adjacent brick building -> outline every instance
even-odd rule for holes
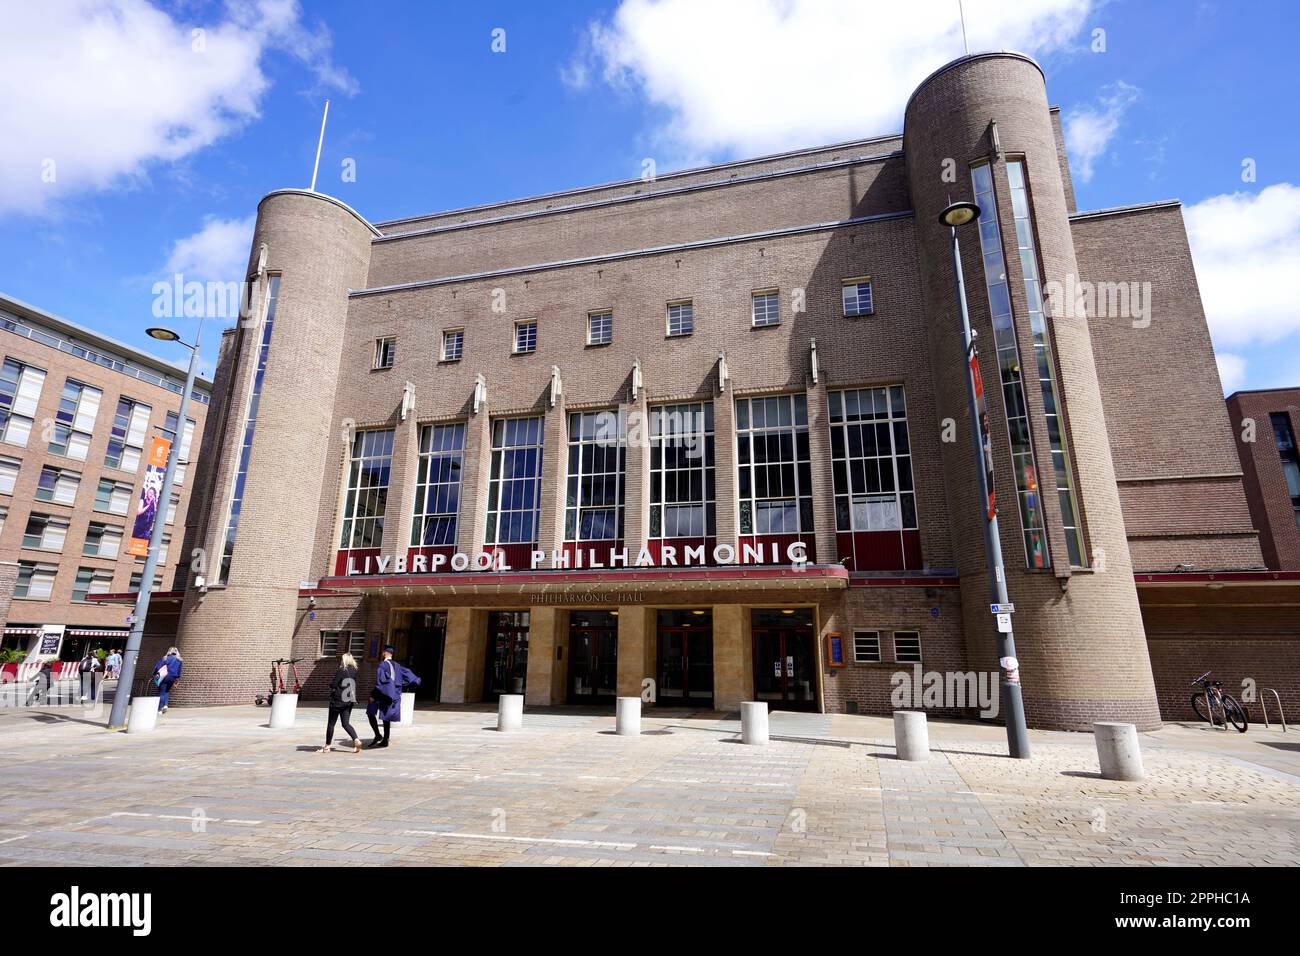
[[[319,695],[345,649],[372,665],[385,642],[425,678],[423,695],[451,703],[522,691],[530,704],[579,703],[644,692],[659,704],[735,708],[742,699],[823,711],[889,712],[900,671],[998,673],[985,552],[949,233],[937,217],[950,200],[977,200],[982,215],[958,233],[988,405],[989,435],[1027,714],[1033,726],[1083,728],[1102,718],[1157,725],[1159,701],[1195,676],[1196,659],[1151,657],[1145,614],[1160,577],[1196,568],[1258,574],[1264,563],[1242,485],[1178,203],[1077,211],[1057,110],[1049,108],[1042,71],[1029,57],[1003,53],[966,56],[931,75],[909,100],[903,133],[608,185],[374,224],[338,200],[302,189],[274,191],[260,202],[249,267],[253,318],[225,335],[187,542],[178,638],[187,663],[178,702],[244,702],[265,689],[269,659],[290,655],[308,660],[308,695]],[[975,701],[941,700],[942,709],[969,714]]]
[[[185,374],[165,361],[8,296],[0,295],[0,344],[4,368],[0,373],[0,607],[4,620],[3,647],[27,652],[29,661],[54,658],[76,661],[88,647],[124,646],[129,608],[99,602],[104,594],[138,590],[144,559],[127,553],[150,443],[155,434],[174,439]],[[194,480],[189,448],[201,435],[210,397],[210,382],[199,380],[179,449],[182,458],[170,507],[159,512],[168,525],[158,583],[164,589],[173,582],[185,516]]]

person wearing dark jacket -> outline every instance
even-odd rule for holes
[[[356,700],[356,684],[357,666],[355,658],[349,653],[343,653],[341,660],[341,664],[335,674],[330,686],[329,712],[325,746],[317,750],[318,754],[332,751],[332,743],[336,722],[341,722],[342,728],[351,737],[353,753],[361,752],[362,745],[350,721],[350,715]]]
[[[158,688],[160,701],[159,706],[159,714],[164,713],[168,710],[170,688],[181,678],[183,662],[178,649],[173,646],[168,651],[165,657],[161,659],[155,664],[153,680]]]
[[[395,649],[392,645],[386,645],[376,675],[376,682],[367,707],[367,716],[375,737],[369,746],[373,748],[389,746],[392,721],[400,720],[401,692],[408,687],[418,687],[422,681],[412,672],[392,659]],[[377,715],[381,716],[383,723],[382,737],[377,721]]]

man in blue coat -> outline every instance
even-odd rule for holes
[[[419,687],[421,679],[408,669],[392,659],[396,649],[391,645],[383,647],[382,657],[376,676],[376,683],[371,692],[366,713],[375,738],[369,745],[370,749],[389,746],[392,721],[400,720],[401,692],[407,688]],[[382,736],[377,721],[377,715],[383,722]]]

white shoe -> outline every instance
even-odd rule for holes
[[[168,709],[167,707],[164,707],[160,709],[159,713],[161,714],[166,713]]]

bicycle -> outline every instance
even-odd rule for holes
[[[282,659],[274,659],[271,663],[270,679],[271,685],[269,692],[265,694],[258,694],[255,699],[257,705],[270,704],[277,693],[300,693],[302,686],[302,681],[296,664],[305,659]],[[283,666],[287,664],[293,681],[292,691],[288,690],[285,681],[285,674]]]
[[[1229,720],[1240,733],[1245,733],[1249,727],[1246,712],[1235,698],[1223,692],[1223,682],[1211,680],[1211,672],[1207,672],[1192,682],[1192,686],[1199,689],[1191,698],[1192,707],[1200,719],[1208,722],[1213,726],[1218,726],[1221,718],[1225,727]]]

